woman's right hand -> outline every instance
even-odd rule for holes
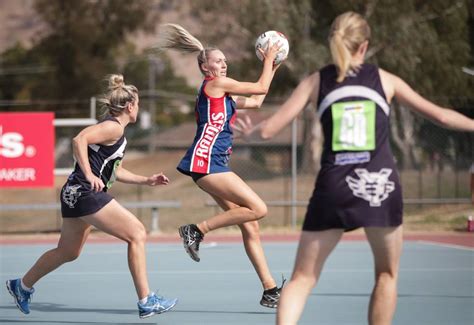
[[[91,190],[98,192],[102,191],[105,186],[102,180],[93,174],[91,175],[86,176],[87,181],[91,184]]]

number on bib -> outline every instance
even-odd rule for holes
[[[375,149],[375,111],[376,107],[374,102],[370,101],[355,101],[351,102],[337,103],[331,106],[333,124],[332,151],[362,151]]]

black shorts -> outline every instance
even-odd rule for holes
[[[97,212],[110,202],[113,198],[111,195],[103,191],[99,192],[91,191],[89,187],[83,184],[73,183],[66,183],[63,187],[61,191],[60,197],[62,217],[65,218],[72,218],[86,216]]]
[[[197,181],[205,176],[209,175],[208,174],[204,174],[200,173],[190,172],[190,174],[189,174],[195,183],[197,183]]]

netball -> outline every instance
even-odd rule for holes
[[[289,50],[289,44],[288,40],[284,34],[280,32],[271,30],[263,33],[257,38],[255,45],[255,49],[257,57],[261,60],[263,60],[263,56],[259,50],[260,48],[265,49],[270,41],[270,44],[274,44],[278,42],[281,44],[281,48],[275,60],[274,64],[279,64],[285,60],[288,56]]]

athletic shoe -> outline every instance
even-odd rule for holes
[[[270,289],[264,291],[262,297],[260,301],[260,304],[265,307],[272,308],[277,308],[278,303],[281,295],[281,291],[286,281],[286,279],[282,278],[282,284],[279,288],[277,287]]]
[[[139,313],[139,317],[143,319],[143,318],[147,318],[156,314],[160,314],[165,312],[173,308],[177,304],[178,299],[167,299],[161,296],[156,295],[155,293],[151,293],[148,297],[147,302],[143,304],[137,302]]]
[[[188,254],[194,261],[198,262],[200,261],[199,252],[199,246],[204,237],[202,233],[199,230],[195,224],[189,224],[179,227],[179,234],[183,241],[183,245],[185,249]]]
[[[16,279],[12,280],[7,280],[6,283],[7,288],[10,294],[14,297],[16,305],[21,312],[25,314],[29,314],[30,312],[29,308],[29,304],[31,300],[31,296],[34,292],[34,288],[31,289],[31,291],[24,290],[21,286],[21,279]]]

